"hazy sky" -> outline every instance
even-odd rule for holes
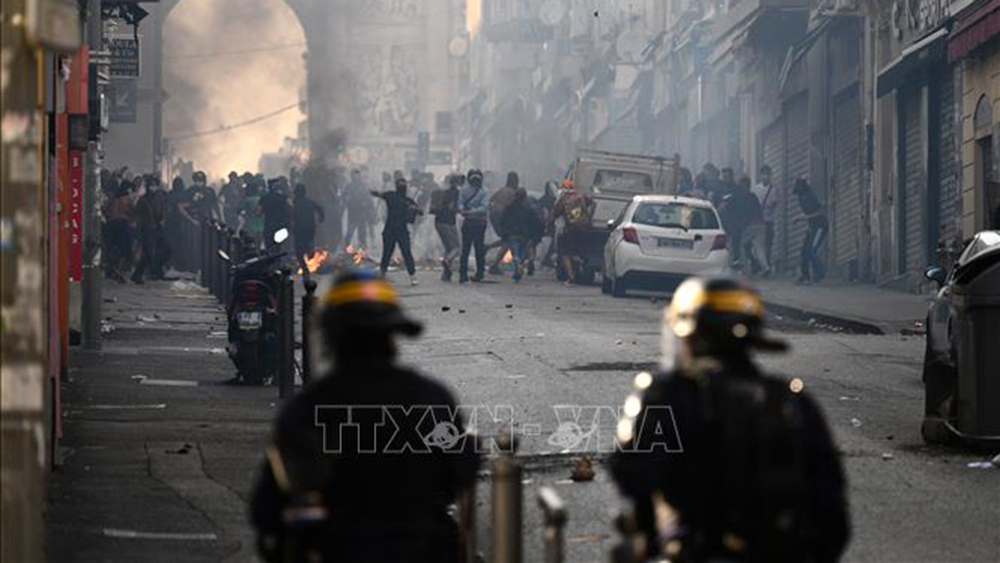
[[[268,114],[297,102],[302,94],[305,81],[304,38],[300,24],[283,0],[184,0],[172,11],[167,20],[164,33],[165,87],[169,97],[164,110],[164,134],[168,138],[230,126]],[[231,131],[189,139],[171,141],[175,156],[194,161],[195,167],[203,169],[213,178],[224,176],[231,169],[256,171],[260,154],[279,150],[284,137],[296,137],[298,124],[305,117],[296,107],[277,116]]]

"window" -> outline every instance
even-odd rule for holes
[[[681,228],[693,230],[712,230],[720,228],[717,217],[712,208],[681,203],[642,203],[636,209],[632,217],[632,223],[663,228]]]
[[[651,177],[647,174],[636,172],[617,170],[608,170],[605,169],[597,171],[594,181],[594,188],[596,192],[617,192],[635,194],[650,193],[653,189],[653,185]]]

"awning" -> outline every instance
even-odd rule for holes
[[[1000,34],[1000,0],[991,0],[991,1],[961,17],[948,38],[947,53],[949,63],[953,63],[967,56],[978,47]]]
[[[880,98],[902,86],[912,72],[926,65],[944,61],[946,40],[949,34],[948,28],[941,28],[906,48],[898,58],[881,70],[877,78],[877,94]]]
[[[784,91],[785,85],[791,73],[795,66],[811,49],[828,28],[833,20],[833,17],[824,17],[814,28],[808,31],[803,39],[791,46],[786,54],[786,57],[779,75],[779,92]]]

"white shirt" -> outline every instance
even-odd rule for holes
[[[763,212],[763,217],[765,222],[772,222],[774,213],[777,206],[777,201],[778,191],[772,184],[768,186],[758,182],[751,191],[760,201]]]

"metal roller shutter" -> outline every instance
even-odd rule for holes
[[[937,241],[950,241],[961,236],[961,195],[959,191],[959,152],[960,148],[959,131],[956,115],[956,87],[955,70],[949,67],[941,74],[939,108],[940,141],[938,155],[939,190],[938,195],[939,229]]]
[[[862,215],[861,115],[857,91],[853,90],[835,105],[834,113],[834,166],[833,221],[834,256],[837,265],[845,267],[858,259],[859,251],[860,223]]]
[[[783,120],[779,120],[763,131],[761,137],[761,152],[763,162],[770,166],[772,171],[772,180],[774,188],[771,198],[781,198],[784,184],[785,128]],[[772,243],[772,257],[776,262],[781,261],[780,249],[783,243],[782,232],[780,228],[776,227],[775,237]],[[782,218],[780,207],[775,218],[775,222],[780,225]],[[780,270],[780,265],[776,263],[776,268]]]
[[[807,97],[802,95],[786,107],[786,155],[785,159],[786,169],[783,197],[784,216],[778,229],[784,232],[782,252],[783,258],[782,271],[794,272],[798,265],[798,258],[807,227],[806,221],[799,219],[804,216],[792,191],[796,179],[803,178],[808,181],[810,165],[809,156],[809,134],[807,108]]]
[[[900,191],[899,206],[899,244],[900,258],[898,272],[902,274],[925,263],[924,250],[926,237],[925,230],[924,194],[926,183],[926,170],[924,141],[921,110],[923,97],[920,89],[903,96],[902,110],[903,139],[905,143],[904,154],[903,185]]]

